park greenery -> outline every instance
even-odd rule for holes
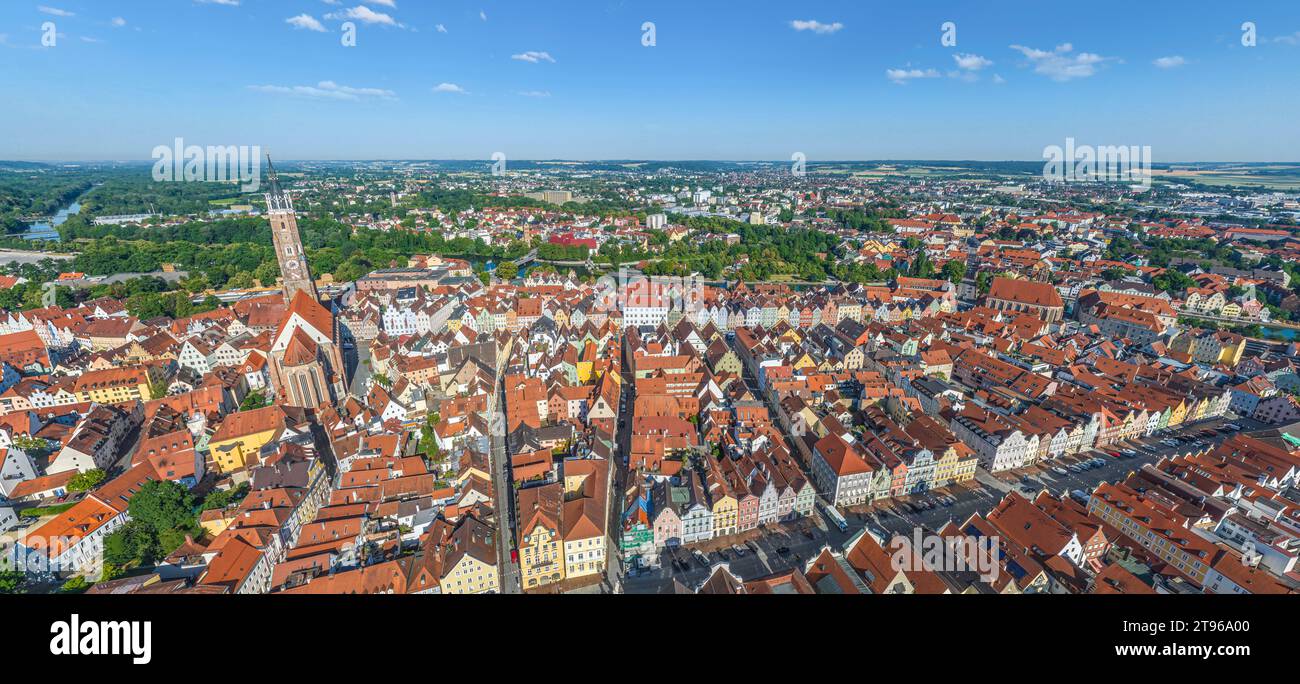
[[[198,537],[203,532],[197,523],[196,508],[192,495],[183,485],[170,481],[148,481],[140,487],[128,504],[129,521],[104,539],[104,558],[109,563],[121,566],[130,564],[151,565],[164,558],[181,545],[187,536]]]

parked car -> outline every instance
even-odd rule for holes
[[[1063,468],[1059,466],[1052,467],[1052,471],[1058,475],[1063,476],[1067,476],[1069,473]]]
[[[746,551],[744,547],[739,544],[735,544],[737,545],[733,545],[732,549],[736,554],[738,556],[744,556]]]

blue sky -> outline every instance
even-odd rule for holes
[[[1073,136],[1080,145],[1151,145],[1154,161],[1300,161],[1300,6],[1293,2],[1094,1],[1089,3],[912,1],[601,0],[6,0],[0,7],[0,88],[8,95],[0,109],[0,159],[68,160],[149,159],[152,148],[183,138],[188,145],[260,145],[285,159],[487,159],[497,150],[514,159],[785,159],[802,151],[810,161],[856,159],[1042,159],[1042,149]],[[356,47],[342,46],[340,28],[346,20],[357,25]],[[957,46],[941,45],[941,25],[955,22]],[[1257,46],[1243,47],[1241,24],[1256,24]],[[643,47],[641,26],[654,22],[656,45]],[[55,24],[55,46],[41,46],[44,22]]]

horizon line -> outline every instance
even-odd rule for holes
[[[776,159],[672,158],[516,158],[514,162],[555,163],[704,163],[766,164],[790,164],[792,160]],[[804,165],[831,164],[900,163],[1035,163],[1046,162],[1046,158],[1030,159],[885,158],[871,159],[846,159],[806,160]],[[363,157],[351,158],[341,157],[323,158],[281,158],[285,162],[392,162],[415,163],[448,162],[481,162],[490,164],[494,161],[489,157],[405,158]],[[136,159],[106,158],[57,160],[29,158],[0,158],[0,163],[82,164],[89,163],[152,164],[158,162],[156,158]],[[1177,160],[1173,161],[1151,162],[1152,166],[1207,164],[1275,164],[1300,165],[1300,161],[1272,160]]]

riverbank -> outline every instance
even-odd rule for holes
[[[1239,331],[1253,326],[1260,328],[1261,334],[1255,337],[1270,341],[1283,341],[1288,342],[1296,340],[1300,333],[1300,324],[1289,322],[1275,321],[1263,322],[1184,312],[1180,311],[1178,317],[1207,321],[1213,323],[1231,331]]]

